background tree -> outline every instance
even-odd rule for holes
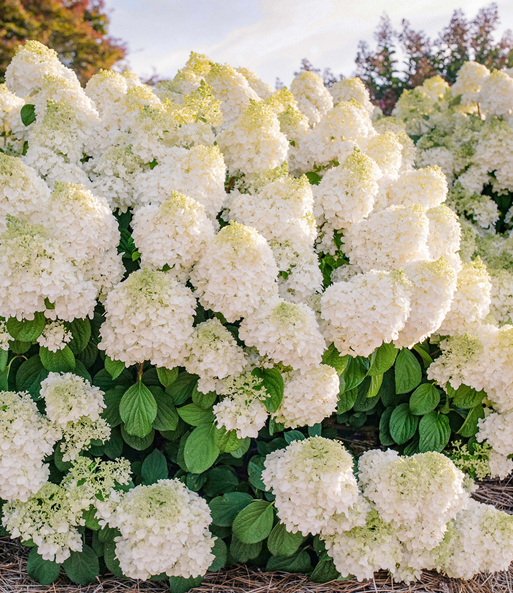
[[[56,50],[64,63],[75,71],[83,84],[101,68],[110,68],[125,57],[127,49],[124,43],[108,35],[109,20],[105,11],[104,0],[0,0],[0,81],[3,81],[6,68],[13,56],[18,45],[27,39],[34,39]]]

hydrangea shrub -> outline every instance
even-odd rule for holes
[[[414,581],[426,567],[465,579],[482,570],[504,570],[513,558],[513,518],[470,499],[474,477],[507,475],[513,466],[512,334],[508,288],[508,231],[507,168],[494,144],[507,135],[508,117],[509,75],[466,68],[453,90],[469,96],[442,108],[448,89],[437,79],[398,103],[396,118],[378,118],[359,79],[343,80],[327,92],[317,74],[301,73],[288,89],[274,91],[249,70],[218,64],[194,52],[173,80],[146,87],[132,74],[101,71],[83,87],[53,51],[29,41],[15,55],[0,91],[3,142],[0,158],[0,488],[4,532],[30,546],[28,574],[46,586],[64,571],[74,583],[87,584],[105,572],[138,579],[169,579],[171,591],[187,591],[209,572],[244,561],[275,570],[306,572],[317,583],[345,577],[370,578],[375,570],[388,569],[396,581]],[[474,195],[438,162],[429,162],[427,140],[416,137],[431,120],[440,137],[451,138],[449,120],[477,135],[475,165],[469,162],[467,179],[496,179],[494,198]],[[376,448],[356,458],[351,451],[351,435],[364,425],[375,428]]]

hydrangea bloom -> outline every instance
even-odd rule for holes
[[[459,248],[461,237],[461,227],[455,213],[445,204],[427,210],[427,215],[429,222],[429,230],[428,241],[429,257],[434,260],[441,257],[445,257],[454,263],[455,255]]]
[[[330,87],[329,91],[333,98],[333,101],[335,105],[339,103],[353,99],[359,103],[371,114],[373,113],[374,107],[370,100],[369,92],[360,78],[356,77],[354,78],[344,78],[336,82]]]
[[[36,405],[28,393],[19,393],[4,391],[0,393],[0,495],[2,499],[10,501],[15,500],[26,501],[43,486],[49,476],[49,467],[43,463],[44,458],[52,453],[54,444],[60,437],[60,431],[51,425],[49,421],[39,413]]]
[[[326,345],[317,323],[314,313],[306,304],[286,302],[278,299],[267,304],[244,319],[240,326],[239,335],[248,346],[255,346],[261,354],[296,370],[308,370],[319,364]]]
[[[128,577],[146,580],[151,576],[164,573],[169,576],[196,577],[204,574],[214,559],[211,550],[215,542],[208,529],[211,522],[210,512],[206,502],[197,494],[187,489],[180,481],[176,480],[161,480],[150,486],[139,485],[126,493],[114,492],[106,505],[98,504],[98,508],[103,521],[111,527],[119,529],[121,535],[115,538],[116,544],[116,554],[123,572]]]
[[[318,423],[335,412],[337,406],[338,394],[340,390],[339,376],[333,367],[322,364],[320,366],[304,372],[298,371],[291,371],[285,379],[283,399],[278,410],[274,415],[277,421],[287,428],[294,428],[304,426],[312,426]]]
[[[41,335],[37,338],[37,342],[40,346],[44,347],[53,352],[56,352],[63,349],[72,338],[72,334],[63,323],[57,321],[46,325]]]
[[[237,375],[233,375],[220,382],[216,389],[217,393],[225,398],[215,405],[213,409],[218,427],[224,427],[227,431],[235,430],[238,438],[256,438],[260,429],[264,426],[268,417],[268,413],[263,403],[268,396],[267,391],[262,387],[261,380],[254,376],[249,370]]]
[[[500,116],[510,116],[513,112],[513,78],[504,72],[498,71],[494,71],[484,80],[478,95],[478,100],[483,110],[487,115]]]
[[[333,342],[341,354],[368,356],[384,342],[388,343],[399,338],[399,332],[405,327],[405,323],[410,312],[410,298],[411,284],[403,271],[386,272],[373,270],[365,274],[359,274],[347,281],[336,282],[327,289],[321,299],[321,317],[325,321],[324,334],[328,342]]]
[[[333,99],[328,91],[319,75],[311,71],[305,71],[296,76],[292,82],[290,89],[296,100],[299,108],[308,118],[310,125],[318,124],[323,116],[333,107]]]
[[[222,313],[229,323],[252,313],[259,307],[277,294],[276,279],[278,272],[271,250],[264,238],[251,228],[232,221],[228,226],[224,227],[211,242],[209,248],[192,271],[191,280],[201,303],[204,307]]]
[[[293,441],[288,447],[270,453],[265,459],[262,479],[267,488],[272,489],[276,499],[276,506],[280,520],[292,534],[300,531],[305,534],[318,534],[334,514],[347,514],[358,498],[358,487],[353,472],[353,459],[339,442],[319,437],[312,437],[304,440]]]
[[[388,205],[404,205],[417,204],[422,206],[427,209],[433,208],[440,205],[446,198],[448,190],[447,181],[440,168],[436,167],[426,167],[418,170],[406,171],[400,174],[397,180],[390,185],[387,192],[387,197]]]
[[[198,390],[204,393],[215,390],[216,384],[215,379],[223,379],[231,375],[235,375],[242,372],[246,364],[243,350],[236,342],[232,334],[222,324],[217,318],[213,318],[197,325],[190,337],[186,346],[188,355],[185,361],[185,367],[188,372],[199,375]]]
[[[199,259],[214,237],[214,229],[211,222],[207,217],[203,206],[195,200],[185,195],[172,191],[168,200],[159,205],[153,204],[141,207],[134,214],[132,221],[134,243],[141,254],[142,266],[153,269],[159,269],[167,266],[178,278],[185,279],[192,267]]]
[[[105,302],[106,320],[100,329],[101,341],[98,346],[113,360],[120,360],[129,365],[147,360],[157,366],[173,368],[183,361],[186,343],[193,330],[193,317],[196,303],[191,290],[170,275],[162,272],[143,269],[133,273],[110,292]]]
[[[461,96],[461,104],[470,104],[478,99],[478,93],[486,79],[489,77],[490,73],[487,67],[477,62],[468,61],[464,63],[458,71],[457,77],[455,82],[451,88],[451,92],[454,97]]]

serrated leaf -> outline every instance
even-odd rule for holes
[[[367,374],[370,376],[382,375],[389,369],[392,367],[396,359],[398,352],[397,348],[395,347],[393,343],[383,343],[370,355],[369,360],[370,366]]]
[[[287,531],[286,527],[281,522],[275,525],[270,534],[267,541],[267,545],[269,550],[273,556],[291,556],[296,552],[304,540],[304,536],[301,532],[291,533]]]
[[[432,365],[433,360],[429,353],[420,344],[416,344],[413,348],[420,356],[422,359],[423,363],[426,368],[430,366],[431,363]]]
[[[43,365],[48,371],[61,373],[74,371],[76,365],[75,358],[70,348],[66,345],[63,349],[53,352],[42,346],[39,351],[40,358]]]
[[[192,400],[194,404],[203,409],[208,409],[212,407],[216,400],[217,396],[216,392],[212,392],[204,393],[198,391],[196,384],[193,389],[192,396]]]
[[[402,349],[398,354],[395,365],[395,378],[396,392],[399,394],[410,392],[418,386],[422,378],[422,371],[418,361],[410,350],[406,349]]]
[[[40,385],[43,380],[48,376],[49,371],[44,368],[41,362],[39,355],[35,355],[22,363],[18,369],[16,375],[16,388],[20,391],[29,391],[33,399],[39,399]]]
[[[238,458],[238,459],[243,457],[249,449],[251,441],[250,437],[246,437],[244,438],[239,440],[240,445],[238,449],[234,451],[230,452],[230,453],[233,457]]]
[[[227,493],[222,496],[218,496],[210,501],[209,505],[211,512],[213,524],[223,527],[230,527],[238,513],[251,503],[252,503],[253,499],[250,494],[239,492],[233,492],[231,493]]]
[[[347,365],[340,377],[340,384],[341,392],[345,391],[349,391],[355,388],[363,381],[367,374],[369,368],[367,359],[360,357],[348,357]]]
[[[6,326],[9,333],[15,340],[25,342],[33,342],[40,336],[46,324],[46,319],[43,313],[39,312],[35,312],[33,320],[24,320],[20,321],[14,317],[7,319]]]
[[[141,438],[130,434],[126,431],[124,426],[121,426],[121,434],[123,439],[129,446],[138,451],[142,451],[150,447],[153,442],[155,434],[155,430],[152,428],[151,432],[144,437]]]
[[[35,104],[24,104],[20,111],[20,115],[22,122],[24,126],[28,126],[36,121]]]
[[[140,380],[137,383],[128,388],[121,400],[119,408],[120,416],[124,423],[125,430],[131,435],[143,438],[151,432],[152,428],[152,424],[156,417],[157,413],[157,404],[153,395],[149,389]]]
[[[189,590],[199,586],[203,582],[204,578],[203,576],[191,577],[187,578],[174,576],[173,577],[169,577],[170,593],[187,593]]]
[[[423,416],[420,421],[419,426],[419,451],[422,453],[429,451],[441,452],[447,445],[449,441],[451,432],[448,416],[433,411]]]
[[[266,564],[266,570],[271,571],[277,571],[308,573],[311,568],[311,562],[309,554],[304,550],[290,557],[278,557],[272,556]]]
[[[202,424],[194,429],[187,439],[185,444],[184,453],[185,464],[191,473],[202,473],[212,466],[219,454],[221,452],[215,443],[214,436],[216,430],[214,424]]]
[[[390,419],[394,409],[393,407],[386,407],[380,418],[379,427],[379,437],[381,445],[388,447],[396,444],[390,433],[389,427]]]
[[[424,415],[429,413],[436,409],[440,401],[440,392],[432,383],[424,383],[417,387],[410,397],[409,406],[410,411],[415,415]]]
[[[120,425],[122,421],[119,411],[119,406],[126,388],[118,386],[109,390],[104,393],[104,402],[106,406],[102,413],[102,416],[112,428]]]
[[[211,551],[215,558],[208,570],[210,572],[216,572],[222,569],[226,564],[228,552],[227,546],[221,538],[217,538]]]
[[[71,556],[63,562],[63,567],[67,575],[72,582],[79,585],[86,585],[95,581],[99,573],[99,563],[98,558],[92,548],[84,544],[82,552],[71,552]]]
[[[113,360],[108,356],[106,354],[104,364],[105,364],[105,368],[112,378],[114,380],[118,378],[125,368],[124,362],[116,360]]]
[[[107,568],[113,575],[119,578],[123,578],[124,575],[121,569],[119,561],[116,556],[116,544],[110,541],[104,544],[104,561]]]
[[[414,436],[419,422],[419,418],[410,412],[408,403],[404,403],[395,408],[392,413],[390,418],[389,427],[390,434],[396,443],[400,445],[405,443]]]
[[[221,453],[230,453],[236,451],[241,445],[241,440],[238,438],[235,430],[228,431],[223,427],[218,428],[216,427],[214,435],[214,441],[216,445],[219,449]]]
[[[262,402],[269,413],[275,413],[278,409],[283,399],[284,387],[283,377],[277,369],[271,368],[273,369],[254,369],[253,374],[262,379],[264,387],[268,395]]]
[[[265,539],[272,530],[274,518],[274,513],[272,503],[258,499],[250,504],[237,514],[233,523],[233,532],[242,543],[249,544],[254,544]]]
[[[457,407],[463,409],[469,409],[473,408],[478,405],[482,402],[486,394],[482,391],[477,392],[476,390],[469,387],[465,385],[461,385],[456,391],[454,395],[453,404]]]
[[[204,424],[211,424],[215,419],[212,409],[206,410],[199,407],[196,404],[192,403],[177,409],[178,415],[189,425],[197,427]]]
[[[33,547],[30,551],[27,561],[27,572],[28,576],[42,585],[47,586],[54,582],[58,578],[61,569],[61,565],[55,562],[43,559],[37,552],[37,548]]]
[[[322,357],[322,363],[328,365],[332,367],[336,370],[339,375],[344,371],[348,363],[349,355],[341,356],[334,344],[331,344],[329,348],[325,351]]]
[[[9,354],[8,350],[0,349],[0,372],[4,372],[7,368],[7,366]]]
[[[154,449],[151,454],[146,457],[142,464],[141,471],[141,476],[143,484],[148,485],[155,483],[159,480],[167,479],[169,475],[166,458],[162,452],[157,449]]]
[[[480,404],[469,410],[468,414],[463,424],[457,433],[464,437],[470,437],[474,436],[477,432],[478,428],[478,420],[485,417],[483,406]]]
[[[259,456],[255,456],[251,458],[248,464],[248,478],[251,485],[258,490],[266,491],[266,487],[262,479],[262,472],[264,469],[264,457]]]
[[[340,575],[335,566],[331,558],[319,560],[316,566],[312,572],[309,576],[309,580],[315,583],[326,583],[337,580]]]
[[[258,557],[261,552],[262,548],[262,541],[255,544],[245,544],[241,542],[234,534],[232,538],[229,550],[231,555],[237,562],[244,563],[250,560]]]
[[[175,406],[183,404],[191,396],[198,379],[196,375],[192,375],[183,371],[174,382],[170,386],[166,388],[166,392],[173,398],[173,402]]]
[[[178,377],[179,371],[178,366],[172,369],[168,369],[163,367],[156,367],[158,378],[162,385],[166,388],[174,383]]]
[[[155,419],[153,422],[153,428],[160,431],[171,431],[176,429],[179,421],[179,417],[175,407],[173,404],[173,400],[171,396],[158,387],[156,388],[152,386],[149,388],[153,395],[157,404],[157,414]]]
[[[337,410],[337,414],[343,414],[352,409],[357,399],[358,395],[358,391],[356,388],[339,394],[338,399]]]
[[[73,337],[69,344],[69,346],[75,356],[84,350],[88,344],[91,337],[91,324],[89,318],[84,319],[76,319],[66,324],[66,325],[71,332]]]

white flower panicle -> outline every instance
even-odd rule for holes
[[[1,391],[0,399],[0,498],[9,501],[17,500],[25,502],[42,487],[49,477],[49,470],[48,465],[43,463],[45,457],[53,453],[53,446],[60,437],[60,431],[53,426],[48,419],[40,414],[36,405],[27,392],[20,393]]]
[[[176,480],[161,480],[150,486],[139,485],[126,493],[112,493],[110,499],[105,505],[99,504],[99,512],[103,521],[111,527],[119,529],[121,535],[116,537],[116,556],[125,575],[131,578],[147,580],[152,576],[164,573],[168,576],[197,577],[205,573],[215,558],[211,552],[215,540],[209,532],[210,512],[207,503],[197,494],[187,489],[180,481]]]
[[[354,78],[344,78],[334,83],[329,90],[329,91],[333,98],[333,101],[335,105],[341,102],[348,101],[352,99],[361,104],[369,113],[371,115],[374,109],[374,105],[371,104],[369,92],[360,78],[356,77]]]
[[[321,316],[325,323],[323,330],[327,341],[333,343],[342,355],[349,354],[353,356],[368,356],[383,343],[387,343],[399,339],[400,332],[404,329],[406,321],[410,313],[410,303],[411,283],[404,272],[400,270],[389,272],[373,270],[364,274],[358,274],[347,281],[336,282],[327,289],[321,299]]]
[[[297,102],[299,110],[307,116],[309,121],[310,125],[318,124],[323,116],[333,107],[333,99],[329,92],[326,88],[320,76],[314,72],[310,71],[305,71],[296,76],[292,82],[290,89]]]
[[[42,347],[46,348],[52,352],[56,352],[62,350],[72,339],[72,334],[62,322],[56,321],[46,325],[41,334],[37,339],[37,343]]]
[[[206,308],[223,314],[227,321],[231,322],[251,314],[265,303],[277,295],[278,290],[276,280],[278,272],[271,249],[265,239],[252,228],[236,222],[230,222],[229,226],[224,227],[214,238],[192,271],[191,280],[201,304]]]
[[[461,103],[467,105],[477,101],[479,92],[484,83],[490,75],[490,73],[487,67],[477,62],[465,62],[458,71],[457,77],[455,82],[451,88],[451,92],[454,97],[461,96]]]
[[[280,520],[290,532],[295,533],[299,531],[305,534],[318,534],[329,522],[331,517],[337,514],[347,514],[358,499],[358,487],[353,472],[353,461],[351,456],[339,442],[321,437],[313,437],[303,440],[294,441],[286,448],[275,451],[266,456],[262,479],[267,488],[272,490],[276,498],[276,506]]]
[[[172,368],[181,364],[186,354],[186,343],[193,330],[193,318],[196,302],[191,290],[170,275],[163,272],[144,269],[132,273],[126,280],[114,287],[107,297],[105,303],[106,319],[100,330],[101,341],[98,346],[113,360],[121,360],[127,365],[149,361],[156,366]]]
[[[326,345],[318,326],[315,314],[307,305],[300,303],[293,303],[277,299],[244,318],[240,326],[239,335],[244,341],[247,346],[255,346],[259,353],[296,370],[308,370],[320,364]]]
[[[478,95],[478,100],[484,112],[489,116],[510,116],[513,112],[513,78],[504,72],[495,70],[484,81]]]
[[[246,361],[243,350],[237,343],[233,335],[222,324],[216,317],[196,326],[186,345],[188,355],[185,361],[185,367],[188,372],[199,375],[198,390],[204,393],[216,390],[216,379],[223,379],[231,375],[236,375],[242,372],[246,365]]]
[[[334,368],[327,365],[322,364],[308,371],[293,371],[285,375],[283,400],[274,416],[277,422],[283,424],[285,428],[293,428],[305,426],[312,426],[321,422],[335,412],[337,405],[340,384],[338,375]]]
[[[445,176],[439,167],[435,166],[411,171],[406,171],[400,174],[397,180],[390,185],[387,192],[387,199],[388,205],[404,205],[417,204],[427,209],[433,208],[439,206],[446,199],[448,190],[447,181]]]
[[[172,274],[181,279],[186,279],[193,265],[198,261],[213,239],[215,234],[213,226],[206,214],[203,206],[195,200],[183,194],[172,191],[168,200],[159,205],[155,204],[147,205],[136,210],[132,219],[133,237],[135,245],[140,252],[142,266],[152,269],[160,269],[167,266]]]
[[[251,371],[247,370],[240,374],[230,376],[218,383],[216,390],[219,395],[224,396],[222,400],[213,406],[217,427],[224,427],[227,431],[234,430],[239,439],[250,437],[256,438],[260,429],[264,426],[268,417],[268,413],[263,402],[269,395],[259,378],[253,375]]]

